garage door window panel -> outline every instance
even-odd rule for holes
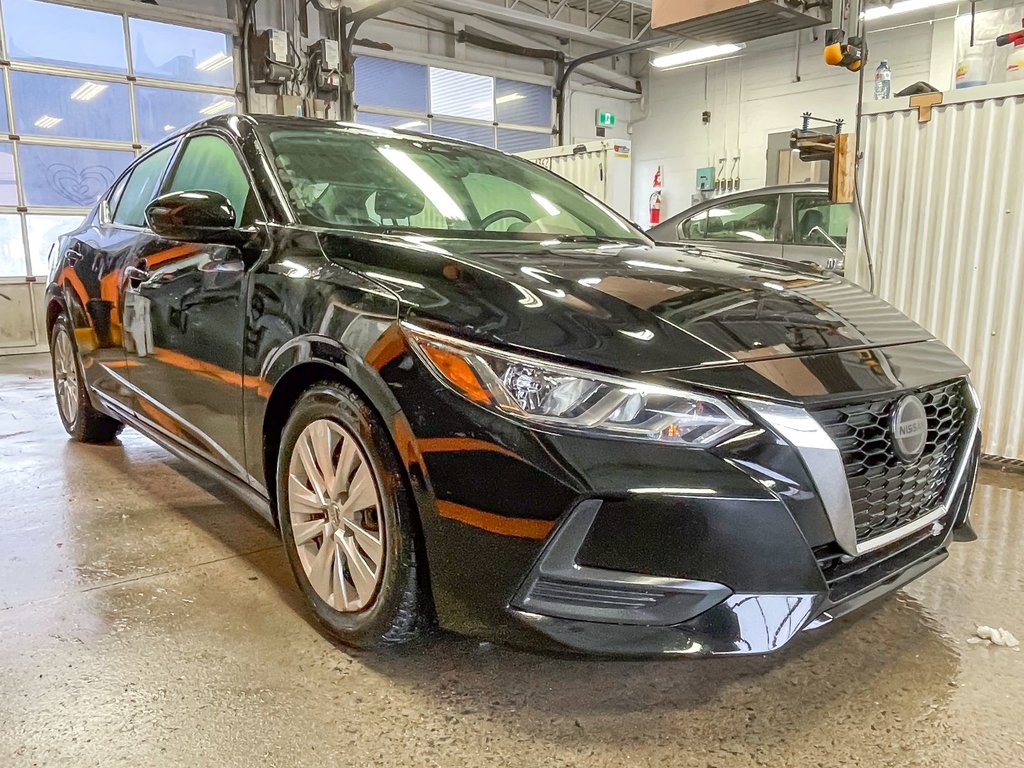
[[[432,123],[431,133],[442,137],[465,141],[493,148],[495,139],[493,126],[487,125],[454,122],[434,119]]]
[[[827,196],[817,196],[797,195],[794,200],[794,240],[796,244],[821,246],[830,244],[825,234],[837,244],[841,246],[846,246],[851,210],[849,204],[833,204]]]
[[[527,131],[498,128],[497,132],[498,144],[497,148],[505,152],[514,153],[550,148],[552,144],[552,134]]]
[[[134,152],[128,151],[35,145],[24,142],[19,147],[22,182],[26,205],[35,206],[87,208],[94,204],[120,174],[135,158]]]
[[[136,86],[135,90],[137,122],[140,142],[145,145],[158,143],[172,133],[192,123],[214,115],[235,113],[237,105],[236,100],[230,96],[167,88]]]
[[[695,216],[694,220],[704,219],[705,239],[732,242],[776,242],[778,198],[774,196],[730,204],[724,203],[706,210]]]
[[[146,225],[145,216],[145,208],[157,195],[160,183],[174,147],[168,146],[141,161],[132,172],[124,184],[123,191],[117,190],[120,194],[113,217],[114,223],[129,226],[142,227]]]
[[[0,214],[0,277],[25,277],[28,269],[25,246],[23,239],[20,215],[15,213],[5,214]]]
[[[499,123],[550,128],[552,123],[552,91],[549,87],[509,80],[495,79],[495,97],[496,119]]]
[[[232,46],[230,37],[222,33],[147,20],[133,18],[129,20],[133,68],[137,76],[212,86],[229,87],[234,86],[234,63]]]
[[[492,123],[495,118],[495,88],[494,79],[488,76],[452,70],[430,67],[430,110],[433,114],[471,119]]]
[[[120,15],[76,8],[35,0],[3,0],[4,23],[8,56],[11,60],[122,73],[128,70],[123,21]]]
[[[58,76],[16,71],[10,71],[12,99],[15,106],[15,130],[19,135],[104,140],[132,142],[130,98],[128,85],[87,78]]]
[[[247,226],[255,221],[257,204],[248,178],[231,145],[225,140],[213,135],[202,135],[189,139],[173,173],[168,192],[198,191],[213,191],[224,195],[235,210],[237,226]]]
[[[428,92],[427,66],[372,57],[358,57],[355,62],[355,101],[361,106],[368,106],[426,114],[428,110],[427,96]]]
[[[18,206],[18,193],[13,144],[3,141],[0,145],[0,206]]]

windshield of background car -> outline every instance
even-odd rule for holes
[[[527,161],[487,150],[386,133],[325,129],[271,130],[269,137],[276,169],[301,223],[312,226],[367,230],[408,229],[452,236],[482,236],[523,239],[569,236],[645,242],[644,236],[627,221],[569,183]]]

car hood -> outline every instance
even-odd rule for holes
[[[385,287],[399,297],[403,318],[422,326],[488,343],[618,371],[649,372],[711,366],[923,341],[933,337],[883,300],[830,273],[782,261],[717,250],[615,243],[591,244],[474,239],[444,239],[415,235],[375,235],[334,232],[320,234],[325,255]]]

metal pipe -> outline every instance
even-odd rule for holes
[[[681,39],[676,35],[667,35],[583,55],[562,66],[555,88],[557,121],[557,136],[559,144],[563,144],[565,139],[565,130],[564,121],[566,101],[566,89],[571,75],[582,65],[602,59],[641,51],[660,45],[677,42]]]

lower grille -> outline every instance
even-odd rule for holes
[[[880,399],[812,411],[813,415],[833,440],[841,453],[849,487],[858,542],[864,542],[903,526],[933,510],[943,502],[953,478],[956,463],[965,445],[964,433],[969,420],[969,398],[965,380],[956,380],[945,384],[912,392],[922,401],[927,415],[928,429],[924,451],[916,461],[905,462],[895,453],[889,419],[905,393]]]

